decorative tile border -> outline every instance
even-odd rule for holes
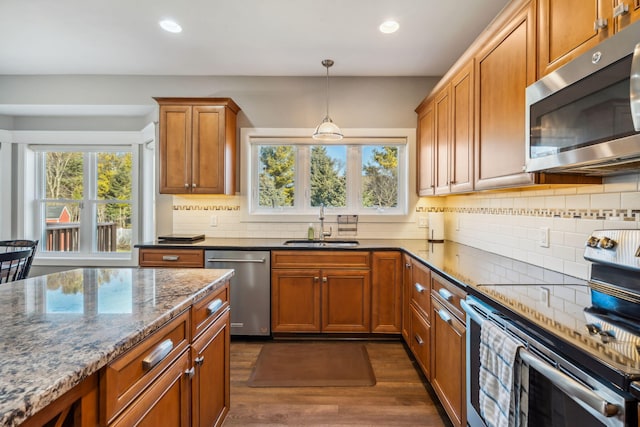
[[[440,207],[419,206],[416,206],[416,212],[422,213],[435,212],[445,212],[446,208]]]
[[[173,210],[178,210],[185,211],[183,210],[191,211],[189,210],[196,211],[240,211],[240,205],[231,206],[225,205],[172,205]]]
[[[550,209],[544,208],[540,209],[534,208],[463,208],[446,207],[444,208],[427,208],[432,210],[427,211],[443,211],[449,213],[484,214],[499,215],[524,216],[528,216],[552,218],[579,219],[625,221],[640,222],[640,210],[632,209]],[[425,212],[428,210],[419,210],[420,208],[415,209],[419,212]]]

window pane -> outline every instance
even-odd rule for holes
[[[97,205],[97,228],[96,239],[98,252],[131,252],[131,207],[130,203],[103,203]]]
[[[131,185],[132,176],[131,172],[132,156],[132,152],[108,152],[106,153],[97,153],[97,196],[98,200],[130,200],[132,188]]]
[[[46,217],[45,232],[46,245],[44,250],[49,251],[75,252],[79,251],[80,225],[79,219],[80,203],[70,202],[45,202],[43,206]]]
[[[322,204],[333,207],[346,207],[346,146],[340,146],[332,145],[330,146],[312,146],[311,151],[310,174],[311,192],[310,207],[318,207]]]
[[[258,168],[260,172],[259,177],[258,189],[259,193],[259,207],[273,208],[278,207],[290,207],[294,206],[295,200],[295,146],[258,146]]]
[[[46,185],[45,198],[50,199],[71,199],[78,200],[82,199],[83,191],[83,154],[78,152],[47,152],[45,157],[46,177]]]
[[[364,146],[362,154],[362,202],[364,207],[386,208],[391,207],[396,207],[398,203],[398,147],[394,146]]]

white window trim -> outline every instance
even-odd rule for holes
[[[246,209],[242,209],[244,222],[281,222],[283,218],[272,213],[251,212],[251,201],[250,186],[257,169],[250,164],[253,159],[251,154],[252,146],[261,140],[266,141],[274,139],[314,145],[319,144],[310,137],[314,130],[307,128],[242,128],[240,132],[241,154],[241,193]],[[408,206],[412,205],[412,198],[409,193],[409,183],[411,179],[415,179],[415,165],[411,162],[415,157],[416,130],[412,128],[342,128],[345,138],[349,138],[349,143],[371,143],[373,138],[377,142],[383,142],[387,139],[396,143],[400,140],[406,141],[404,167],[408,171],[400,177],[399,194],[406,195],[400,202],[402,206],[399,214],[381,214],[373,212],[359,216],[361,221],[392,222],[403,222],[409,214]],[[310,215],[306,214],[293,213],[287,215],[287,219],[292,222],[307,221],[314,218],[317,214]],[[345,211],[332,213],[350,213]],[[341,141],[336,144],[344,143]]]
[[[137,231],[132,237],[132,246],[140,242],[153,240],[155,232],[155,156],[156,124],[150,123],[140,131],[1,131],[0,136],[8,139],[10,143],[17,144],[15,164],[21,165],[24,170],[35,170],[35,152],[29,149],[29,145],[92,146],[128,146],[132,151],[136,167],[133,174],[132,183],[134,190],[132,197],[132,220],[136,225]],[[10,224],[11,238],[36,235],[34,204],[35,196],[35,173],[26,173],[18,174],[13,171],[13,183],[10,196],[16,200],[14,222]],[[57,254],[38,252],[33,264],[40,266],[108,266],[117,267],[136,266],[138,262],[138,252],[132,247],[132,252],[124,254],[94,255],[73,253]],[[0,154],[0,161],[4,161],[4,156]],[[3,210],[3,218],[7,217]]]

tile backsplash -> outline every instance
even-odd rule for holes
[[[444,212],[445,220],[444,238],[580,278],[588,278],[590,264],[582,259],[584,243],[592,230],[606,228],[640,228],[640,174],[606,178],[604,184],[572,187],[481,192],[456,196],[420,198],[410,209],[410,214],[400,220],[360,216],[356,238],[427,239],[429,228],[424,226],[430,212]],[[245,216],[246,197],[241,196],[173,196],[173,233],[203,233],[210,238],[305,238],[310,219],[298,218],[294,221],[287,218],[265,221]],[[328,213],[326,226],[334,229],[333,237],[341,237],[337,232],[336,216]],[[548,227],[548,247],[542,246],[540,240]],[[317,217],[310,221],[318,228]]]

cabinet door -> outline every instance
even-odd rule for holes
[[[450,102],[450,86],[448,85],[437,94],[434,99],[435,121],[435,155],[434,164],[435,186],[435,194],[444,194],[449,193],[449,158],[451,113]]]
[[[417,191],[419,196],[428,196],[434,194],[434,169],[435,135],[435,116],[432,100],[418,108],[418,123],[417,164]]]
[[[372,297],[371,301],[372,319],[371,331],[375,333],[397,333],[401,332],[402,322],[402,288],[403,274],[402,255],[400,252],[390,251],[388,252],[374,252],[372,259]]]
[[[640,0],[617,0],[616,4],[623,4],[628,6],[628,11],[616,18],[616,24],[617,26],[616,31],[623,29],[627,26],[640,19]]]
[[[410,335],[411,315],[410,308],[412,280],[412,259],[408,254],[403,254],[403,284],[402,307],[402,335],[406,343],[410,345]]]
[[[613,0],[565,0],[561,1],[553,0],[539,0],[539,28],[538,32],[539,44],[539,73],[541,77],[571,60],[587,50],[593,47],[612,34],[614,25],[612,20],[613,8]]]
[[[192,107],[184,105],[160,105],[160,152],[159,156],[160,162],[159,166],[160,180],[159,189],[160,193],[175,194],[190,192],[191,182],[192,136]]]
[[[371,285],[370,272],[366,270],[352,270],[328,269],[322,271],[322,332],[371,332]]]
[[[193,106],[193,131],[192,173],[192,193],[209,194],[224,194],[225,160],[225,131],[224,122],[225,108],[220,106]]]
[[[284,270],[272,270],[271,288],[272,296],[271,300],[272,306],[272,332],[321,332],[320,313],[320,300],[321,296],[320,287],[320,270],[298,269]]]
[[[431,384],[434,389],[453,424],[457,427],[466,426],[466,392],[465,353],[466,349],[465,340],[465,325],[457,319],[442,305],[434,298],[432,302],[433,310],[431,324],[431,346],[432,350],[431,367]]]
[[[431,334],[429,321],[425,319],[421,313],[412,304],[410,308],[411,328],[411,339],[409,342],[409,346],[426,378],[431,381],[431,372],[430,368],[431,362],[431,351],[430,334]]]
[[[228,308],[192,345],[192,364],[195,368],[195,374],[192,381],[192,425],[198,427],[221,426],[230,406],[229,358],[230,332],[230,319]]]
[[[189,389],[189,380],[186,372],[189,366],[189,352],[185,351],[174,363],[169,366],[165,372],[109,426],[126,427],[135,425],[141,427],[174,426],[189,426],[190,422]]]
[[[476,110],[477,114],[475,146],[475,190],[532,184],[535,177],[531,174],[524,173],[525,163],[525,88],[535,81],[535,35],[533,23],[535,22],[532,6],[526,6],[476,57]]]
[[[451,138],[449,176],[450,183],[449,188],[452,193],[473,191],[473,127],[474,123],[473,84],[473,61],[470,61],[451,81],[451,102],[452,106],[451,125]]]
[[[431,288],[431,270],[427,267],[413,260],[412,265],[412,281],[410,289],[410,295],[412,304],[419,310],[426,319],[429,319],[430,314]]]

